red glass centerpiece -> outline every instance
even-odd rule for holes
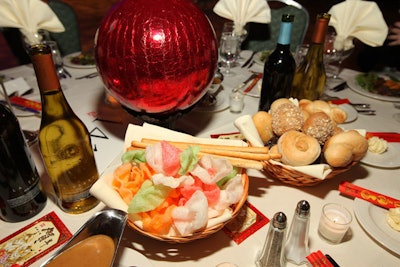
[[[107,90],[131,113],[145,121],[153,123],[166,125],[192,108],[206,92],[213,78],[217,67],[218,49],[214,30],[210,22],[203,12],[193,3],[189,0],[122,0],[115,5],[103,19],[98,29],[95,44],[95,57],[99,74]]]

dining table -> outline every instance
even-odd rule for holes
[[[114,266],[163,266],[205,266],[212,267],[227,262],[239,267],[256,266],[256,262],[265,242],[269,226],[268,221],[278,212],[284,212],[287,217],[287,232],[292,221],[297,203],[301,200],[307,200],[310,205],[309,244],[310,253],[318,250],[332,257],[339,266],[379,267],[400,266],[400,232],[390,228],[386,222],[387,210],[366,201],[346,196],[340,193],[338,188],[341,181],[346,181],[395,198],[400,198],[400,167],[361,161],[348,170],[339,174],[333,178],[312,186],[296,186],[287,184],[258,170],[247,170],[249,181],[247,203],[267,220],[263,225],[254,228],[238,242],[222,230],[204,238],[185,243],[173,243],[160,241],[140,234],[127,225],[122,236]],[[98,75],[84,76],[98,72],[95,66],[82,67],[64,66],[71,76],[60,80],[65,97],[74,111],[85,124],[90,133],[97,166],[100,176],[123,150],[125,133],[129,124],[142,124],[140,120],[129,113],[109,95]],[[251,51],[246,50],[241,53],[242,59],[231,69],[235,75],[223,77],[222,89],[217,96],[217,102],[214,106],[206,108],[199,106],[177,119],[173,125],[173,130],[190,134],[197,137],[211,138],[214,134],[234,133],[240,131],[234,126],[234,121],[241,116],[255,114],[258,110],[259,98],[257,94],[260,84],[256,85],[251,93],[245,95],[243,111],[239,113],[229,112],[229,95],[234,88],[244,81],[254,72],[263,72],[263,65],[256,61],[250,68],[240,66],[251,56]],[[348,87],[339,91],[330,90],[341,80],[331,80],[326,85],[325,94],[333,98],[346,99],[353,103],[368,103],[375,112],[374,116],[352,110],[352,120],[340,125],[344,130],[363,129],[370,132],[400,132],[400,122],[393,119],[393,115],[400,112],[394,106],[393,102],[366,96]],[[97,212],[108,208],[105,204],[101,203],[91,210],[81,214],[70,214],[62,211],[54,201],[54,192],[43,164],[37,142],[30,146],[31,153],[40,176],[43,188],[49,196],[46,206],[39,214],[25,221],[14,223],[0,221],[0,240],[4,239],[47,214],[53,211],[73,235],[86,221]],[[351,225],[344,238],[339,244],[328,243],[317,233],[322,207],[328,203],[338,203],[346,207],[352,214]],[[0,71],[8,80],[22,77],[33,90],[25,98],[40,102],[40,96],[33,67],[29,64]],[[36,131],[40,126],[40,114],[25,112],[17,116],[22,129]],[[341,79],[350,82],[360,72],[344,68],[340,75]],[[30,266],[39,266],[57,250],[56,248],[34,262]],[[399,142],[391,144],[400,159]],[[288,262],[286,266],[298,266]]]

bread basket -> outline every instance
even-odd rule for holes
[[[354,161],[346,167],[340,168],[332,168],[332,171],[323,179],[317,178],[300,172],[286,167],[283,165],[274,164],[266,160],[265,164],[264,171],[267,175],[269,177],[279,180],[284,183],[292,185],[301,187],[308,186],[313,186],[333,178],[339,174],[349,170],[353,166],[358,162]]]
[[[172,243],[187,243],[199,239],[205,238],[219,231],[228,223],[237,216],[241,209],[247,199],[248,194],[249,180],[247,175],[243,171],[242,175],[243,189],[244,189],[243,194],[239,202],[231,206],[232,212],[232,216],[230,219],[199,231],[187,236],[172,236],[158,235],[150,233],[145,231],[130,220],[127,221],[128,226],[145,236],[161,241]]]

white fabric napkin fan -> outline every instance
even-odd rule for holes
[[[47,4],[40,0],[0,0],[0,27],[6,27],[19,28],[21,32],[26,38],[29,43],[33,44],[39,42],[37,35],[38,30],[41,29],[53,32],[62,32],[66,30],[56,15]]]
[[[233,21],[235,25],[235,29],[239,34],[243,29],[247,22],[265,23],[269,23],[271,20],[271,11],[268,5],[266,0],[221,0],[216,3],[213,10],[216,14],[220,16]]]
[[[353,47],[353,38],[357,38],[362,42],[372,47],[381,46],[384,42],[388,33],[388,27],[378,6],[375,2],[356,0],[347,0],[336,5],[332,6],[328,13],[332,15],[329,24],[335,28],[337,36],[334,45],[335,48],[339,50],[347,50]]]

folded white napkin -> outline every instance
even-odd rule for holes
[[[268,23],[271,21],[271,13],[270,8],[266,0],[221,0],[216,3],[213,10],[216,14],[220,16],[233,21],[235,25],[235,31],[241,32],[246,24],[247,22]]]
[[[334,45],[335,48],[339,50],[346,50],[353,47],[353,38],[356,38],[362,42],[370,46],[381,46],[384,42],[388,33],[388,27],[378,6],[375,2],[356,0],[347,0],[336,5],[332,6],[328,13],[332,14],[329,24],[335,28],[337,35]]]
[[[40,0],[0,0],[1,9],[0,10],[0,27],[6,27],[19,28],[22,33],[26,38],[29,43],[33,44],[39,42],[37,33],[40,28],[51,32],[62,32],[66,30],[56,15],[47,4]]]

